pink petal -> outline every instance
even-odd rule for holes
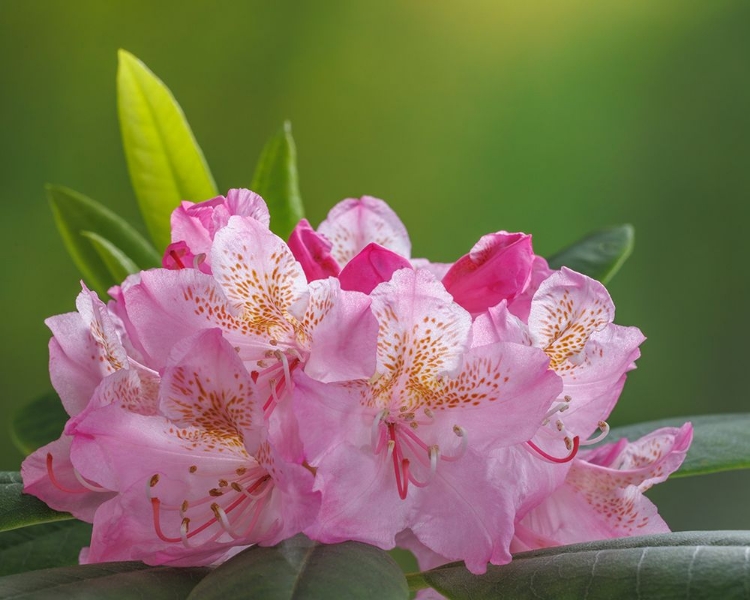
[[[69,414],[74,415],[83,410],[88,403],[92,393],[102,378],[120,369],[127,367],[128,359],[115,325],[115,318],[98,298],[96,294],[85,287],[76,300],[78,313],[69,313],[52,317],[45,321],[54,336],[50,343],[50,375],[53,385],[60,396],[64,406]]]
[[[480,313],[504,300],[510,301],[523,292],[530,281],[532,264],[534,257],[530,236],[518,233],[499,232],[483,236],[471,250],[469,254],[457,260],[443,278],[443,283],[448,291],[460,305],[473,314]]]
[[[21,472],[24,484],[24,493],[38,497],[53,509],[64,512],[69,512],[77,518],[92,523],[96,509],[104,502],[114,495],[107,490],[95,491],[84,486],[75,475],[75,470],[70,459],[71,436],[63,435],[59,439],[40,448],[26,458],[22,463]],[[97,484],[90,487],[98,488]]]
[[[607,326],[614,319],[614,306],[606,289],[597,281],[563,267],[561,271],[552,275],[541,284],[533,299],[528,323],[534,345],[544,349],[550,358],[552,369],[566,368],[566,360],[578,365],[583,360],[582,351],[591,335]]]
[[[198,425],[225,439],[239,439],[249,453],[254,454],[260,444],[263,422],[262,401],[258,401],[256,389],[236,351],[222,336],[220,330],[212,329],[203,331],[180,342],[173,350],[163,376],[160,395],[160,407],[163,415],[179,426],[187,427]]]
[[[692,438],[692,426],[688,423],[680,428],[662,428],[631,444],[620,444],[604,446],[583,454],[574,461],[564,485],[524,518],[520,523],[524,530],[522,538],[525,547],[532,547],[535,542],[541,545],[568,544],[603,539],[668,532],[669,528],[658,514],[655,505],[642,494],[654,484],[665,480],[683,461]]]
[[[530,346],[532,342],[526,325],[508,310],[507,302],[504,300],[475,317],[472,326],[472,347],[477,347],[498,342],[511,342]]]
[[[332,208],[327,217],[318,228],[318,233],[324,235],[333,244],[332,255],[339,265],[345,265],[367,245],[374,242],[407,258],[410,257],[411,245],[406,229],[398,217],[384,201],[364,195],[361,199],[345,199]]]
[[[301,320],[302,328],[310,338],[309,347],[310,354],[304,367],[305,373],[314,378],[324,382],[341,381],[364,378],[369,378],[375,372],[378,323],[370,308],[371,303],[370,298],[359,292],[342,290],[338,280],[331,278],[310,283],[309,298],[304,315]]]
[[[404,268],[411,268],[410,262],[404,257],[372,242],[360,252],[344,267],[339,276],[342,288],[346,290],[356,290],[368,295],[380,283],[389,281],[395,271]]]
[[[332,243],[322,235],[314,231],[306,219],[302,219],[291,233],[288,245],[295,258],[299,261],[309,282],[331,276],[336,277],[340,273],[340,266],[331,255]]]
[[[284,242],[256,221],[231,217],[227,226],[218,232],[214,241],[212,264],[215,277],[221,286],[231,306],[242,314],[243,326],[258,335],[281,344],[294,345],[295,332],[286,315],[291,307],[307,290],[307,282],[303,270]]]
[[[439,263],[431,262],[427,259],[421,258],[411,259],[411,264],[414,269],[424,269],[432,273],[435,278],[441,281],[443,278],[453,265],[453,263]]]
[[[380,325],[380,334],[378,342],[378,373],[387,376],[381,385],[399,378],[410,380],[414,378],[424,382],[432,382],[442,375],[455,375],[460,368],[462,355],[467,346],[471,320],[470,315],[455,303],[439,282],[428,271],[404,269],[395,272],[391,280],[376,287],[371,294],[373,311]]]

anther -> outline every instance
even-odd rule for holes
[[[598,436],[580,443],[585,446],[596,444],[602,440],[609,434],[610,428],[606,421],[599,421],[598,425],[600,432]]]
[[[571,461],[577,454],[580,443],[579,437],[575,436],[572,440],[566,436],[565,440],[566,448],[570,451],[568,455],[561,458],[552,456],[544,451],[532,441],[526,441],[527,447],[536,452],[540,456],[550,462],[561,464]]]
[[[154,474],[151,478],[149,482],[149,486],[153,488],[159,481],[159,474]]]

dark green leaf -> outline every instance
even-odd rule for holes
[[[137,272],[141,269],[126,255],[122,251],[109,241],[93,232],[83,231],[80,234],[89,239],[92,245],[108,269],[113,278],[117,282],[121,282],[129,275]]]
[[[125,153],[132,183],[147,229],[160,252],[170,243],[170,214],[182,200],[201,201],[217,196],[216,186],[205,160],[181,109],[167,87],[137,57],[120,49],[117,83],[118,110]],[[127,249],[111,241],[127,253]]]
[[[299,535],[271,548],[254,547],[242,552],[219,567],[196,587],[190,596],[190,600],[208,600],[245,597],[269,600],[332,600],[341,599],[376,600],[405,599],[409,597],[406,581],[401,570],[385,551],[355,541],[332,545],[321,545]]]
[[[34,600],[68,598],[98,600],[102,599],[133,600],[183,600],[209,570],[204,568],[151,567],[138,562],[120,562],[73,566],[38,570],[0,578],[0,598]]]
[[[552,256],[548,260],[550,268],[559,269],[564,266],[589,276],[600,281],[605,284],[612,278],[632,252],[634,241],[634,228],[627,224],[604,229],[596,232],[582,239]]]
[[[67,520],[25,527],[0,533],[0,576],[8,575],[32,570],[77,565],[81,548],[89,545],[91,537],[91,525],[75,520]]]
[[[750,591],[750,531],[730,531],[726,532],[686,532],[634,538],[624,538],[548,549],[516,555],[510,564],[499,567],[490,565],[486,574],[479,576],[470,574],[462,563],[453,563],[417,575],[449,598],[458,600],[467,599],[560,600],[585,598],[589,600],[606,599],[640,600],[673,598],[716,599],[749,598]]]
[[[58,396],[55,392],[49,392],[39,398],[21,407],[14,415],[11,432],[14,443],[26,456],[39,448],[59,438],[68,419],[68,415],[65,411]]]
[[[118,248],[142,269],[160,266],[160,257],[151,245],[126,222],[114,213],[100,204],[72,190],[59,186],[47,186],[47,193],[57,227],[67,249],[88,285],[103,295],[110,286],[121,282],[112,277],[110,270],[100,256],[89,239],[80,234],[84,231],[93,232],[105,239]]]
[[[750,413],[738,413],[736,414],[695,416],[672,418],[627,426],[612,429],[606,441],[613,442],[624,437],[632,441],[661,427],[679,427],[689,420],[695,430],[693,440],[685,460],[679,470],[672,474],[671,478],[706,474],[723,471],[750,468]]]
[[[57,512],[50,508],[40,500],[33,496],[22,493],[23,486],[20,473],[16,472],[0,472],[0,531],[4,531],[35,524],[68,519],[72,518],[69,514]]]
[[[305,216],[299,189],[295,146],[291,131],[291,124],[287,121],[278,133],[271,138],[264,147],[257,165],[252,184],[252,190],[263,197],[268,205],[271,217],[271,230],[286,240],[297,222]]]

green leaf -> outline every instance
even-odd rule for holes
[[[141,269],[126,255],[122,251],[109,241],[93,232],[86,231],[82,231],[81,235],[89,239],[92,245],[108,269],[115,281],[121,282],[129,275],[137,272]]]
[[[32,570],[77,565],[81,548],[90,544],[92,526],[77,520],[68,520],[25,527],[0,533],[0,576],[8,575]]]
[[[53,510],[36,497],[22,493],[23,487],[21,476],[19,472],[0,472],[0,532],[36,524],[62,520],[71,519],[71,515]]]
[[[67,598],[99,600],[104,598],[122,600],[181,600],[186,598],[194,587],[207,573],[209,569],[201,568],[152,567],[136,562],[117,562],[74,566],[39,570],[7,576],[0,579],[0,598],[9,599],[22,598],[26,600]]]
[[[266,600],[330,600],[355,598],[359,600],[404,600],[409,597],[406,581],[401,570],[385,551],[357,542],[348,542],[332,545],[322,545],[299,535],[271,548],[254,547],[244,551],[220,566],[197,586],[189,598],[193,600],[223,600],[227,598],[262,598]]]
[[[148,242],[124,220],[102,205],[83,195],[64,187],[47,185],[46,190],[58,230],[68,251],[87,283],[101,294],[105,294],[107,289],[122,280],[115,280],[106,264],[92,244],[90,240],[82,235],[83,231],[92,232],[107,240],[122,251],[141,269],[160,266],[161,262],[160,256]]]
[[[596,232],[584,238],[553,255],[548,260],[550,268],[559,269],[564,266],[584,274],[606,284],[620,268],[632,252],[634,244],[634,230],[632,225],[627,224],[604,229]]]
[[[624,437],[632,441],[661,427],[679,427],[689,420],[692,424],[694,429],[694,437],[685,459],[679,470],[672,474],[671,478],[707,474],[716,472],[750,468],[750,413],[737,413],[735,414],[692,416],[666,419],[636,424],[612,429],[605,441],[612,442]]]
[[[467,571],[463,563],[453,563],[417,575],[447,597],[455,600],[510,599],[517,600],[546,598],[560,600],[585,598],[589,600],[606,599],[640,600],[672,598],[709,599],[747,598],[750,591],[750,570],[747,565],[750,555],[750,531],[729,531],[725,532],[685,532],[633,538],[625,538],[553,548],[516,555],[510,564],[498,567],[490,565],[485,575],[476,576]]]
[[[15,414],[12,422],[11,433],[14,443],[26,456],[39,448],[59,438],[61,434],[68,417],[57,394],[53,392],[49,392],[35,400],[21,407]]]
[[[304,210],[299,190],[296,154],[296,148],[292,135],[290,122],[286,121],[280,130],[266,143],[258,162],[251,187],[253,191],[262,196],[268,205],[271,218],[271,228],[274,233],[286,240],[298,221],[304,217]]]
[[[181,109],[167,87],[138,58],[123,50],[118,51],[117,91],[119,116],[124,148],[132,184],[147,228],[157,248],[161,251],[170,243],[170,214],[182,200],[201,201],[218,195],[214,181],[205,160]]]

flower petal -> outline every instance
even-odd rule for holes
[[[332,255],[342,267],[367,245],[374,242],[405,257],[410,259],[411,244],[405,227],[393,210],[382,200],[364,195],[361,199],[345,199],[332,208],[327,217],[318,228],[318,232],[326,237],[333,244]]]
[[[346,290],[356,290],[368,295],[380,283],[389,281],[395,271],[404,268],[411,268],[410,261],[400,255],[372,242],[348,262],[339,275],[342,288]]]

